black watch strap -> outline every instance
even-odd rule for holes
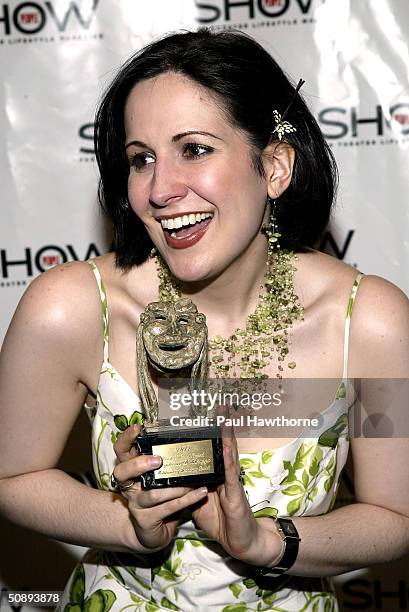
[[[284,552],[279,562],[276,566],[270,568],[266,567],[254,567],[255,575],[269,577],[279,577],[289,569],[294,564],[298,554],[300,538],[296,528],[292,520],[278,517],[274,519],[277,525],[279,534],[284,542]]]

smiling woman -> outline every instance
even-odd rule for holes
[[[127,164],[120,142],[125,139],[128,163],[139,173],[153,172],[159,152],[146,136],[166,135],[168,150],[178,162],[179,173],[191,164],[190,171],[202,176],[202,188],[212,188],[205,184],[207,158],[215,156],[218,170],[223,171],[223,161],[230,163],[228,176],[223,175],[223,187],[229,189],[228,178],[232,177],[235,188],[240,189],[236,179],[246,180],[252,165],[255,171],[250,178],[252,182],[265,177],[266,151],[274,127],[273,110],[278,108],[282,113],[294,95],[294,88],[278,65],[256,42],[244,35],[215,34],[203,29],[200,34],[187,33],[164,39],[146,47],[126,64],[107,92],[96,118],[96,155],[101,168],[101,200],[108,214],[124,221],[115,225],[115,248],[119,264],[125,268],[146,258],[153,243],[146,239],[146,229],[127,206],[128,196],[125,179],[128,175]],[[291,148],[283,146],[280,151],[291,157],[295,148],[297,152],[292,180],[283,175],[281,182],[288,180],[279,194],[282,205],[277,207],[276,214],[281,227],[286,224],[281,247],[298,248],[313,244],[327,224],[336,181],[336,165],[317,124],[301,97],[292,99],[291,115],[298,127],[291,135]],[[155,169],[154,202],[160,206],[162,174],[175,181],[176,177],[167,173],[162,159],[160,167]],[[137,232],[144,239],[135,244],[133,238]],[[174,115],[175,121],[170,124],[167,118]],[[137,105],[142,98],[144,102],[143,108]],[[131,172],[129,181],[136,184]],[[141,184],[146,185],[148,178],[143,178]],[[290,159],[290,173],[294,160]],[[177,187],[183,190],[182,181]],[[231,46],[234,40],[234,53]]]
[[[125,108],[125,130],[131,169],[128,180],[128,197],[130,206],[144,225],[145,230],[178,279],[189,281],[214,277],[222,272],[252,244],[262,251],[263,263],[265,258],[266,241],[259,231],[266,212],[265,180],[251,165],[251,147],[244,134],[233,127],[205,89],[183,75],[171,71],[138,83],[129,94]],[[287,164],[287,181],[290,177],[290,150],[287,146],[282,154],[282,165]],[[192,129],[174,132],[177,126],[187,126]],[[184,216],[189,219],[187,229],[182,229]],[[161,220],[167,220],[168,229],[162,227]],[[185,248],[189,248],[189,258],[186,262]],[[170,115],[173,119],[170,126],[168,119]],[[201,220],[203,214],[207,219]]]
[[[298,90],[268,53],[251,38],[239,32],[217,33],[203,29],[166,36],[141,49],[123,66],[103,97],[96,118],[95,147],[100,173],[99,201],[113,223],[113,252],[91,261],[59,266],[34,281],[20,303],[6,337],[1,359],[0,511],[11,520],[55,538],[92,547],[72,573],[61,604],[62,610],[175,610],[320,612],[339,609],[328,577],[357,568],[398,558],[409,551],[409,491],[400,485],[409,478],[408,440],[353,439],[348,429],[348,415],[357,397],[352,379],[380,378],[401,379],[409,375],[409,309],[407,297],[385,280],[362,275],[349,266],[312,248],[327,224],[336,188],[337,171],[331,152]],[[149,472],[165,470],[166,450],[157,456],[139,454],[136,439],[143,423],[155,422],[157,370],[169,375],[169,361],[182,369],[188,366],[217,379],[225,379],[237,389],[237,380],[291,383],[329,379],[324,396],[311,398],[302,385],[293,406],[290,393],[280,405],[285,417],[318,415],[319,428],[307,427],[289,435],[271,426],[259,427],[257,436],[225,435],[215,463],[224,480],[219,486],[173,487],[143,491],[141,483]],[[82,404],[92,425],[92,453],[98,491],[86,487],[54,468]],[[338,484],[350,447],[353,454],[357,503],[333,510]],[[171,459],[183,461],[186,469],[198,461],[185,441]],[[143,397],[149,393],[152,415],[146,408]],[[375,394],[370,408],[380,411]]]

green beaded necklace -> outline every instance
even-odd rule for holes
[[[289,352],[289,331],[294,321],[303,318],[304,311],[294,290],[293,276],[296,269],[292,262],[298,258],[294,252],[280,249],[278,243],[279,234],[273,224],[263,229],[268,239],[268,254],[264,282],[255,311],[247,317],[245,329],[238,328],[228,339],[218,335],[209,341],[209,367],[214,378],[237,378],[236,367],[240,370],[240,379],[262,380],[269,377],[264,371],[274,351],[278,353],[278,367],[277,378],[282,379],[283,364]],[[159,296],[162,301],[178,301],[181,297],[180,285],[160,255],[154,250],[152,254],[156,259],[159,281]],[[291,370],[297,366],[292,360],[287,365]]]

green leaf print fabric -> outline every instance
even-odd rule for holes
[[[60,610],[66,612],[76,610],[121,612],[125,610],[147,612],[172,610],[222,612],[274,611],[289,612],[325,612],[338,610],[336,599],[326,579],[319,589],[296,588],[297,578],[291,577],[291,587],[284,582],[262,585],[256,583],[246,565],[227,556],[223,549],[197,528],[189,515],[184,515],[174,540],[168,548],[152,555],[125,554],[93,550],[88,551],[73,573],[66,587]],[[341,382],[333,402],[321,415],[322,426],[319,433],[305,431],[302,436],[279,448],[240,455],[240,464],[245,470],[243,485],[250,505],[256,517],[295,516],[316,516],[330,511],[334,502],[341,472],[346,462],[349,443],[347,414],[354,399],[348,381],[345,377]],[[113,445],[119,434],[131,424],[142,422],[143,416],[140,400],[109,361],[109,333],[108,306],[104,287],[95,264],[91,262],[101,295],[104,331],[104,357],[99,380],[96,407],[85,406],[92,428],[92,449],[94,470],[99,489],[110,490],[110,478],[116,462]]]

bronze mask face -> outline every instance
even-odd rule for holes
[[[169,418],[161,416],[160,411],[164,405],[162,399],[160,403],[152,383],[153,368],[162,374],[158,381],[158,391],[162,382],[170,381],[171,385],[178,384],[178,376],[188,381],[188,387],[192,396],[193,390],[201,391],[207,375],[208,357],[208,334],[205,316],[197,311],[195,304],[190,299],[182,298],[171,301],[164,300],[148,304],[141,316],[136,339],[137,374],[141,401],[145,415],[143,429],[137,437],[134,444],[140,454],[151,455],[155,453],[162,456],[163,462],[159,470],[151,470],[141,475],[142,488],[147,489],[175,486],[194,486],[204,484],[218,484],[224,481],[223,449],[220,428],[211,426],[201,426],[186,427],[174,425]],[[206,404],[190,402],[188,417],[205,417],[207,412]],[[165,408],[169,409],[167,398],[165,397]]]
[[[200,360],[204,350],[207,350],[207,331],[205,315],[198,312],[195,304],[187,297],[174,302],[166,302],[162,301],[150,303],[140,318],[141,333],[143,342],[149,361],[154,368],[160,371],[167,371],[180,370],[192,366]]]

